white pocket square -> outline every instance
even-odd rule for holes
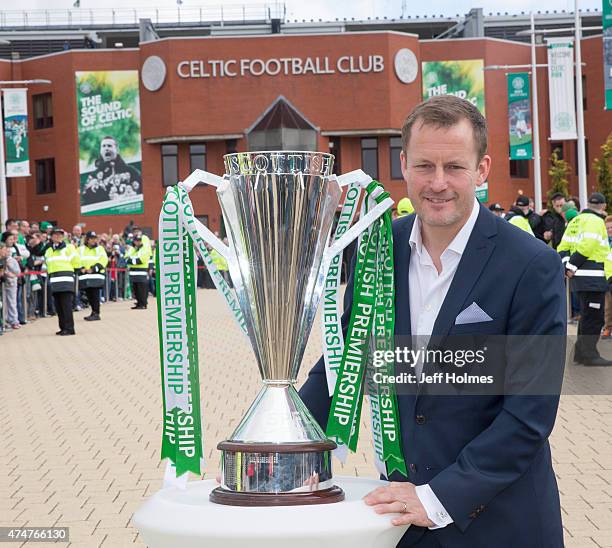
[[[474,302],[464,310],[457,316],[455,321],[455,325],[460,325],[476,323],[494,321],[491,317]]]

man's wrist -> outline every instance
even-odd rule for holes
[[[429,485],[425,484],[420,486],[415,486],[415,492],[426,512],[428,517],[435,525],[428,528],[433,530],[445,527],[453,522],[453,520],[446,510]]]

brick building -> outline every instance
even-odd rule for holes
[[[334,152],[340,173],[362,167],[385,184],[396,200],[406,194],[399,167],[399,132],[405,116],[422,97],[421,61],[482,59],[484,65],[518,65],[530,63],[530,46],[524,42],[485,36],[439,39],[428,38],[382,25],[357,32],[328,31],[322,26],[315,32],[284,32],[250,35],[237,33],[227,36],[169,36],[137,43],[137,47],[74,49],[24,58],[0,59],[0,80],[49,79],[52,84],[30,86],[28,93],[31,177],[8,179],[10,217],[55,221],[68,228],[77,223],[98,231],[120,231],[131,219],[154,234],[165,185],[186,177],[195,166],[222,175],[224,153],[267,147],[308,148]],[[80,216],[79,157],[75,71],[139,70],[144,214]],[[533,161],[509,161],[506,78],[503,70],[484,71],[484,93],[493,162],[489,182],[489,199],[508,207],[520,190],[533,197]],[[591,165],[612,127],[612,112],[603,111],[604,99],[601,35],[587,36],[582,40],[585,121],[589,192],[595,187],[595,177]],[[576,141],[549,142],[547,69],[538,69],[543,195],[550,184],[546,168],[551,151],[558,146],[571,165],[570,192],[577,195]],[[191,193],[196,214],[214,230],[222,230],[220,209],[213,188],[198,187]],[[144,87],[141,72],[144,62],[156,56],[156,90]],[[413,53],[415,62],[401,74],[396,67],[396,55],[405,49]],[[546,63],[546,46],[537,46],[537,63]],[[160,82],[160,66],[165,67],[166,77]]]

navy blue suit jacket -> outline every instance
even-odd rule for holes
[[[558,490],[553,470],[548,439],[553,427],[558,407],[558,395],[477,395],[441,396],[420,392],[398,396],[403,452],[410,471],[408,480],[417,485],[428,484],[454,520],[453,524],[437,530],[411,526],[398,546],[431,545],[466,548],[535,548],[564,546]],[[554,366],[562,378],[565,350],[566,318],[563,271],[557,253],[532,236],[497,217],[481,205],[478,218],[434,326],[432,338],[459,335],[509,335],[520,341],[526,335],[552,335],[561,344]],[[416,216],[410,215],[393,223],[396,288],[396,337],[411,335],[409,293],[410,233]],[[301,397],[322,427],[326,427],[331,401],[327,394],[324,365],[320,358],[300,392]],[[539,368],[537,359],[518,344],[517,351],[508,351],[498,357],[505,369],[518,371],[518,378],[545,383],[548,370]],[[456,316],[475,301],[494,321],[455,325]],[[343,324],[346,330],[352,297],[352,278],[347,286]],[[404,476],[394,473],[389,480],[405,481]]]

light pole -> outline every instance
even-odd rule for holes
[[[583,96],[581,56],[581,28],[579,11],[578,6],[578,0],[575,0],[574,4],[575,18],[574,31],[575,29],[575,59],[576,67],[575,71],[576,93],[577,133],[578,182],[580,203],[584,208],[587,203],[587,185],[586,162],[585,140],[584,129]]]
[[[534,201],[538,210],[542,205],[541,163],[540,152],[539,125],[538,91],[537,82],[536,57],[535,28],[534,13],[530,13],[531,33],[531,61],[532,83],[532,124],[534,171]]]
[[[4,119],[3,112],[0,111],[0,221],[3,231],[7,218],[8,220],[8,211],[7,190],[5,164],[4,139]],[[32,80],[22,80],[0,81],[0,85],[11,85],[46,84],[50,84],[51,80],[37,79]]]

